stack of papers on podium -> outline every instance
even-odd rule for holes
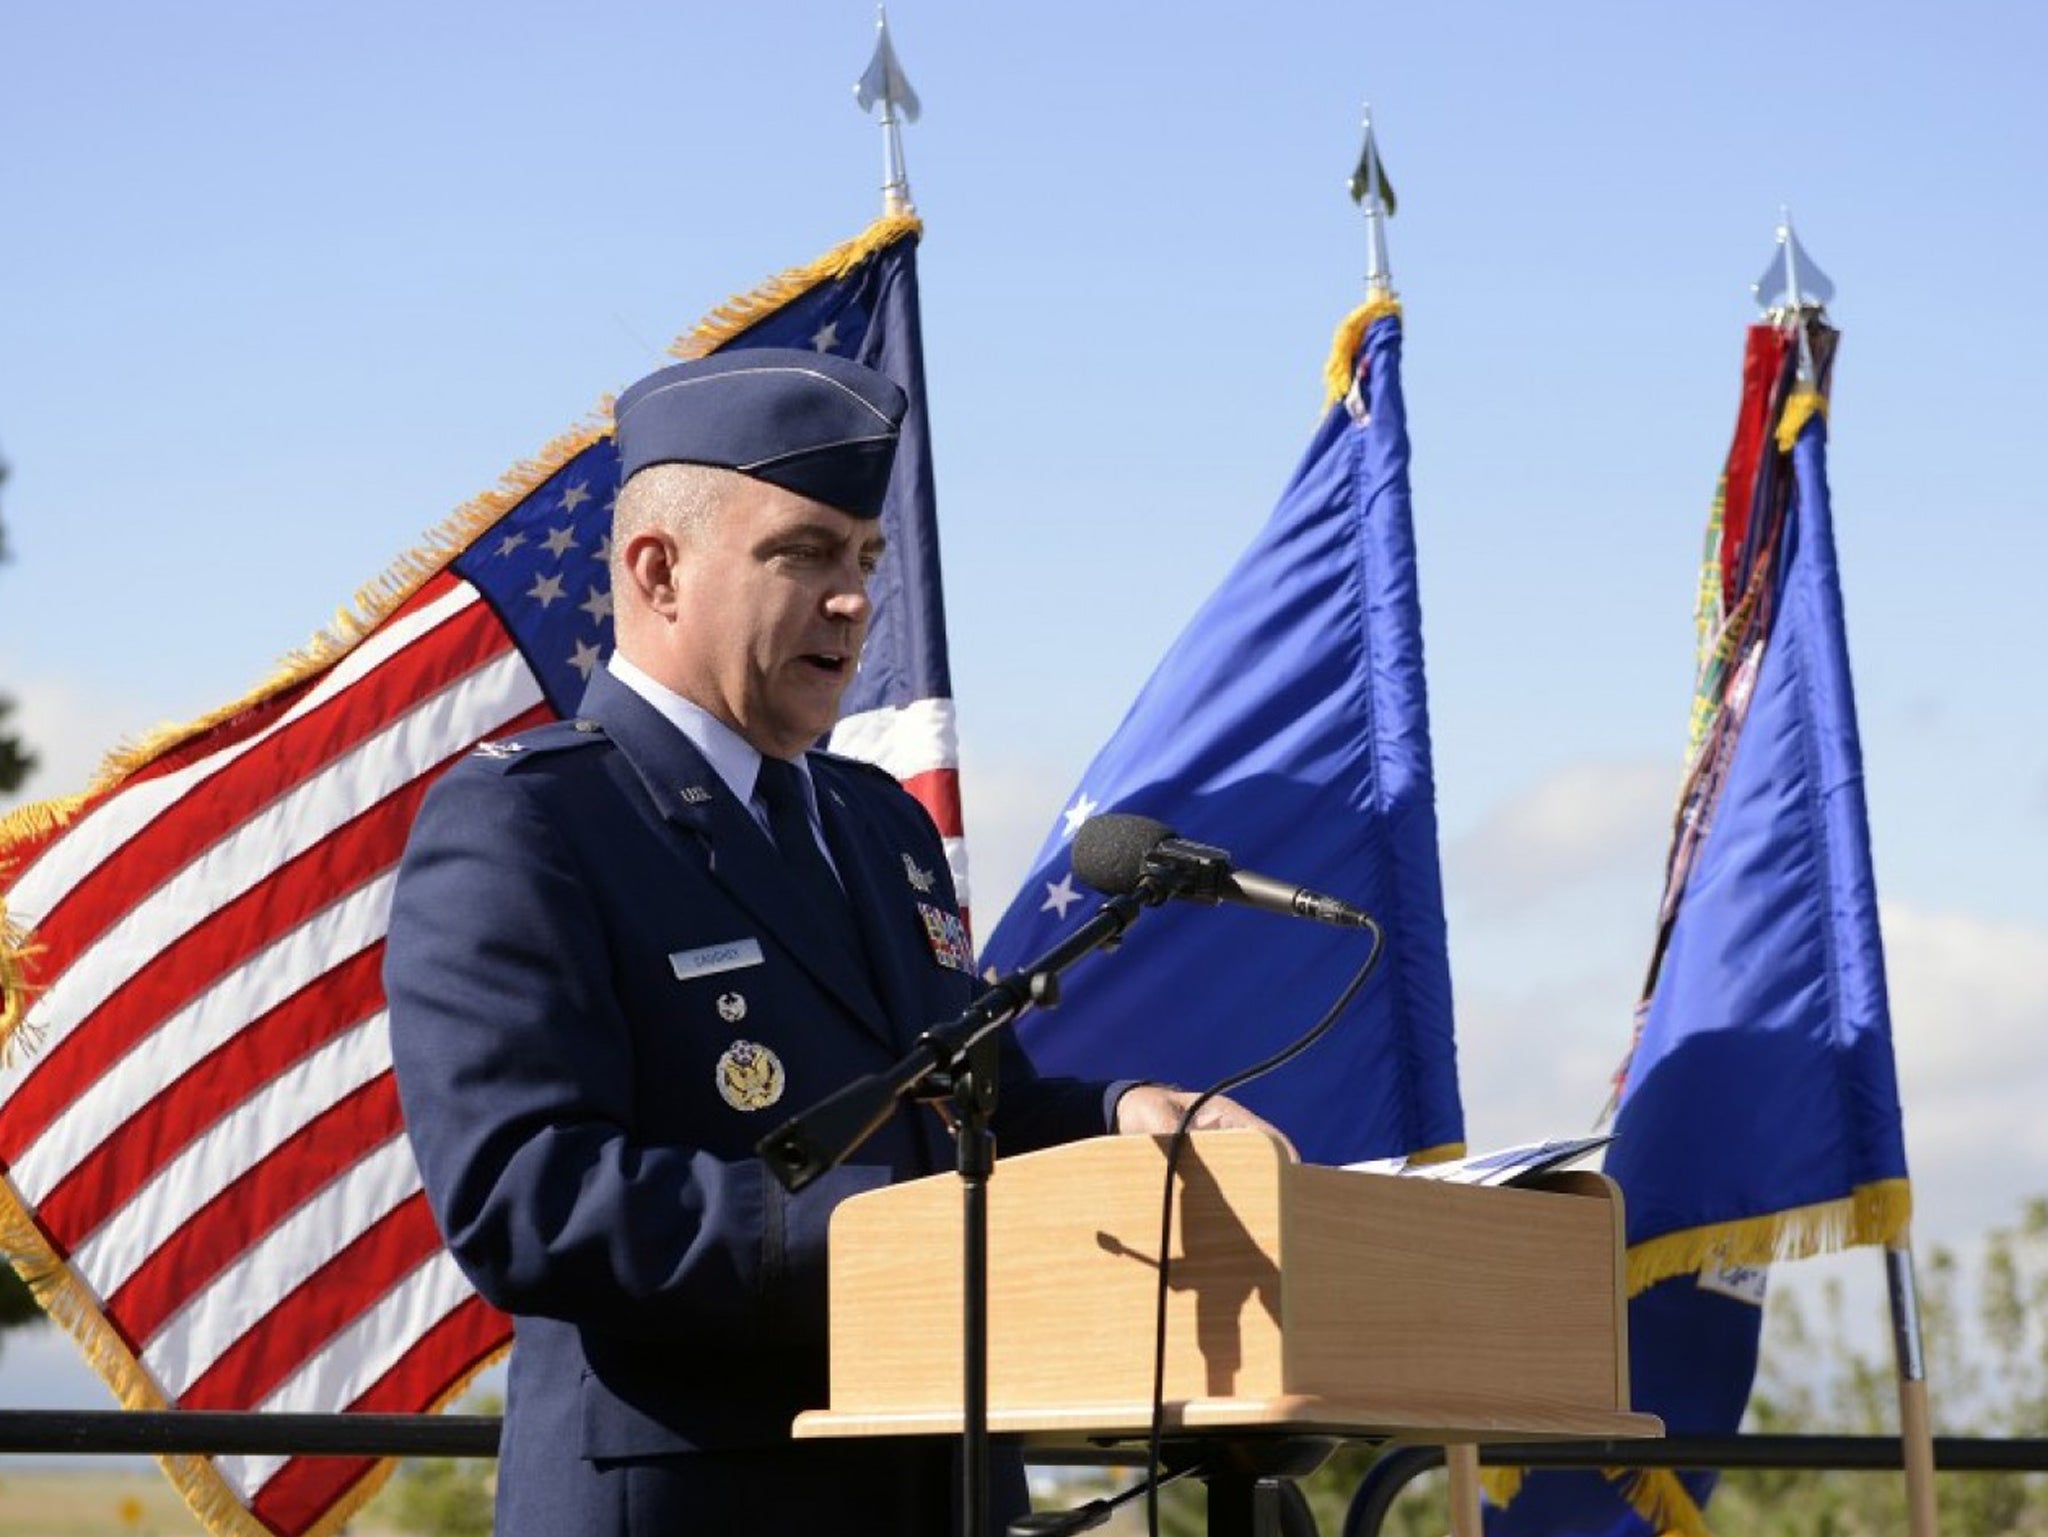
[[[1611,1133],[1523,1144],[1446,1161],[1417,1165],[1400,1158],[1378,1159],[1343,1166],[1352,1171],[1479,1185],[1516,1185],[1575,1162],[1612,1141]]]

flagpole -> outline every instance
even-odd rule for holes
[[[1476,1442],[1446,1445],[1445,1451],[1449,1488],[1449,1524],[1452,1537],[1481,1537],[1483,1526],[1478,1448]]]
[[[1394,211],[1394,198],[1379,157],[1373,127],[1371,106],[1368,102],[1362,112],[1363,145],[1358,163],[1350,182],[1351,197],[1360,207],[1367,221],[1368,265],[1366,280],[1369,298],[1389,298],[1393,295],[1385,234],[1385,221]]]
[[[901,132],[902,121],[917,121],[921,108],[916,94],[895,55],[888,28],[885,8],[878,5],[876,46],[868,67],[854,87],[857,104],[865,111],[880,103],[879,123],[883,136],[885,178],[882,188],[885,217],[908,217],[915,213],[908,181]]]
[[[1936,1537],[1936,1513],[1931,1413],[1915,1273],[1909,1231],[1884,1248],[1899,1407],[1899,1426],[1911,1537]],[[1798,387],[1803,390],[1819,389],[1808,323],[1825,313],[1825,303],[1834,296],[1833,284],[1806,253],[1794,230],[1789,209],[1781,209],[1775,252],[1752,291],[1771,319],[1793,332],[1798,348]]]
[[[884,134],[885,172],[883,191],[885,216],[906,216],[912,210],[904,162],[900,126],[892,105],[885,97],[880,122]]]
[[[1807,321],[1823,313],[1826,302],[1835,297],[1832,283],[1805,252],[1794,231],[1789,208],[1781,208],[1775,252],[1752,290],[1767,316],[1793,329],[1799,349],[1799,382],[1806,387],[1818,387]]]
[[[1362,117],[1363,145],[1350,182],[1350,194],[1363,213],[1367,224],[1367,265],[1366,282],[1368,301],[1392,301],[1393,291],[1385,230],[1386,222],[1396,205],[1377,147],[1371,105],[1365,104]],[[1483,1537],[1478,1448],[1475,1443],[1457,1443],[1444,1445],[1448,1485],[1450,1537]]]
[[[1937,1529],[1931,1414],[1915,1272],[1909,1233],[1884,1249],[1898,1386],[1900,1428],[1911,1537],[1933,1537]]]

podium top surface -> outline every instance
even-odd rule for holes
[[[1663,1423],[1653,1415],[1561,1405],[1550,1412],[1521,1407],[1506,1415],[1473,1414],[1469,1406],[1431,1406],[1405,1394],[1399,1403],[1345,1402],[1295,1395],[1269,1399],[1234,1398],[1185,1400],[1166,1404],[1165,1426],[1168,1437],[1233,1433],[1316,1434],[1348,1439],[1440,1445],[1561,1439],[1636,1439],[1662,1436]],[[991,1434],[1019,1437],[1031,1445],[1074,1445],[1145,1439],[1150,1431],[1150,1403],[1084,1403],[1023,1409],[992,1407],[988,1416]],[[795,1439],[962,1434],[963,1418],[959,1409],[923,1411],[867,1412],[808,1411],[792,1425]]]

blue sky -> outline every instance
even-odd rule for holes
[[[2048,13],[2030,5],[1264,4],[954,6],[899,0],[891,25],[926,112],[906,138],[920,212],[926,337],[977,907],[1001,903],[1072,783],[1170,640],[1261,522],[1313,426],[1330,330],[1362,293],[1364,227],[1343,193],[1368,98],[1402,208],[1388,235],[1406,317],[1414,486],[1468,1127],[1477,1146],[1584,1126],[1622,1047],[1648,941],[1691,686],[1691,610],[1700,532],[1735,408],[1742,330],[1782,202],[1838,288],[1833,484],[1922,1235],[1963,1241],[2048,1186],[2047,730],[2036,592],[2048,547],[2038,456],[2048,313],[2039,296]],[[878,210],[880,137],[849,97],[873,35],[865,4],[358,4],[18,7],[0,27],[0,437],[11,564],[0,570],[0,683],[46,765],[33,794],[72,791],[115,739],[239,695],[443,516],[658,360],[668,339],[721,299],[854,233]],[[51,1358],[20,1342],[0,1370],[7,1400]]]

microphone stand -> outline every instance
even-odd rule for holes
[[[1175,893],[1176,883],[1146,874],[1130,893],[1114,896],[1078,928],[1038,960],[997,980],[954,1021],[924,1031],[913,1050],[886,1072],[858,1078],[763,1138],[756,1149],[783,1187],[794,1194],[843,1161],[886,1122],[901,1099],[951,1097],[955,1108],[956,1167],[963,1196],[963,1442],[962,1511],[964,1537],[989,1537],[989,1446],[987,1390],[987,1186],[994,1169],[995,1149],[990,1123],[997,1097],[996,1069],[977,1071],[968,1057],[974,1046],[1033,1007],[1051,1008],[1060,1000],[1060,975],[1096,949],[1113,947],[1147,907],[1159,905]]]

